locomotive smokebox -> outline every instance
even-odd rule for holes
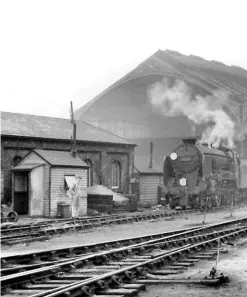
[[[192,137],[188,138],[182,139],[183,143],[187,145],[189,144],[190,145],[196,145],[196,144],[198,140],[198,139],[194,137]]]

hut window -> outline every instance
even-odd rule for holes
[[[93,168],[91,160],[87,159],[85,161],[89,167],[87,170],[87,187],[89,187],[93,185]]]
[[[112,165],[112,188],[116,188],[114,189],[120,188],[121,174],[121,167],[119,163],[119,162],[114,161]]]
[[[65,190],[69,190],[69,188],[71,188],[76,182],[75,175],[66,175],[65,177],[64,175],[65,185]]]

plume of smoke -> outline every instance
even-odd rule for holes
[[[153,85],[149,88],[148,92],[150,100],[153,106],[160,110],[165,116],[175,117],[180,115],[184,115],[196,124],[208,124],[208,127],[202,135],[201,142],[207,143],[209,146],[218,147],[223,144],[224,145],[233,148],[234,146],[234,122],[226,112],[222,108],[227,98],[228,94],[222,91],[215,91],[212,95],[203,97],[204,96],[197,95],[193,97],[191,89],[182,81],[177,80],[173,85],[168,79],[164,79],[164,80]]]

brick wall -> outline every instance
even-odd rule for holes
[[[131,175],[133,168],[134,148],[133,146],[97,143],[78,142],[76,146],[79,155],[83,160],[90,159],[93,166],[93,183],[98,185],[100,181],[96,169],[96,164],[97,162],[101,164],[103,172],[106,177],[107,182],[111,187],[111,165],[114,160],[121,163],[121,191],[127,195],[129,192],[129,176]],[[12,161],[15,156],[19,156],[23,158],[31,149],[38,149],[61,150],[68,151],[71,149],[71,145],[70,141],[66,141],[38,139],[33,139],[18,137],[13,137],[1,136],[1,169],[4,174],[4,201],[11,201],[11,175]]]

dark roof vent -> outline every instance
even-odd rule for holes
[[[72,157],[76,157],[77,155],[77,150],[76,149],[72,149],[71,152]]]

